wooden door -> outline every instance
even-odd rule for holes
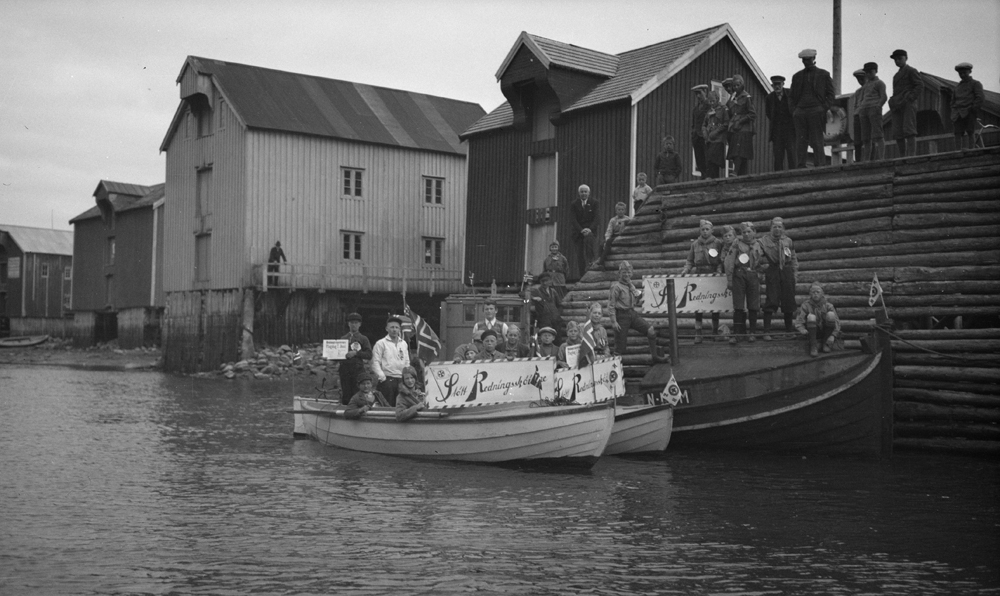
[[[557,190],[558,166],[558,154],[530,156],[528,166],[527,223],[524,270],[536,275],[540,273],[551,242],[556,239],[557,228],[556,219],[558,203]]]

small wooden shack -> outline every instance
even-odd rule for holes
[[[160,345],[160,321],[164,308],[164,296],[162,280],[164,183],[151,186],[100,180],[93,194],[96,205],[69,221],[74,227],[74,285],[73,308],[75,346],[85,346],[116,340],[121,349]]]
[[[763,104],[771,85],[730,25],[725,24],[619,54],[609,54],[522,32],[495,74],[507,101],[468,128],[461,137],[469,142],[469,221],[465,243],[466,268],[481,279],[495,278],[499,284],[518,284],[525,271],[539,273],[550,242],[558,238],[565,254],[572,250],[569,205],[578,198],[578,185],[588,184],[600,206],[600,223],[605,226],[619,200],[628,203],[638,171],[648,173],[653,184],[652,169],[664,135],[673,135],[685,169],[681,180],[693,180],[694,161],[690,134],[695,100],[691,88],[702,83],[721,90],[721,82],[737,73],[744,77],[758,116],[758,131],[754,143],[757,159],[751,162],[751,172],[770,171]],[[569,277],[577,280],[583,272],[574,266]]]
[[[385,313],[401,311],[404,291],[414,310],[435,324],[441,295],[462,289],[463,248],[466,217],[466,144],[457,136],[485,113],[478,104],[424,94],[191,56],[186,59],[177,78],[180,101],[160,148],[166,153],[166,189],[164,285],[167,309],[164,328],[165,368],[203,371],[236,358],[252,344],[298,344],[341,336],[346,330],[345,316],[354,309],[366,316],[362,330],[377,339],[384,331]],[[285,258],[268,272],[269,251],[280,240]]]
[[[0,332],[14,336],[44,334],[60,337],[67,337],[70,329],[73,257],[73,232],[69,231],[0,224]]]

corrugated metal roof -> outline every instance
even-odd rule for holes
[[[129,195],[137,197],[140,197],[150,192],[150,187],[142,185],[104,180],[101,180],[94,192],[95,195],[102,185],[110,193]]]
[[[617,69],[610,78],[600,83],[572,104],[561,111],[565,114],[571,111],[627,98],[691,51],[704,42],[714,34],[729,25],[721,25],[641,48],[625,52],[617,55]],[[493,129],[512,125],[512,112],[509,104],[504,103],[478,121],[462,134],[465,136]],[[544,39],[534,36],[529,36],[533,39]]]
[[[0,225],[0,230],[8,233],[24,253],[48,254],[72,256],[73,252],[73,231],[68,231],[9,225]]]
[[[120,183],[111,183],[120,185],[120,187],[131,187],[137,189],[146,189],[142,196],[116,196],[111,202],[114,211],[118,212],[150,206],[156,201],[164,196],[164,183],[148,186]],[[101,217],[100,209],[96,205],[71,219],[70,223]],[[101,182],[106,185],[106,180]],[[110,192],[110,187],[106,187]]]
[[[152,186],[147,194],[131,203],[131,204],[119,210],[116,205],[116,211],[120,211],[133,210],[147,207],[151,208],[155,202],[164,197],[165,183],[161,183]]]
[[[204,75],[210,75],[232,108],[248,127],[457,154],[466,153],[457,135],[486,113],[478,104],[435,96],[197,57],[189,56],[185,65]]]

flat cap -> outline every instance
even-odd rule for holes
[[[372,382],[373,380],[372,376],[366,372],[361,372],[355,377],[355,381],[359,386],[362,382],[367,381]]]
[[[783,76],[779,75],[775,75],[770,77],[770,80],[774,83],[779,82],[783,82],[787,79]]]
[[[856,69],[852,74],[857,77],[861,77],[865,76],[865,70],[863,69]]]
[[[874,62],[866,62],[863,67],[863,71],[868,71],[872,70],[877,71],[878,69],[878,64]]]
[[[692,91],[705,90],[707,91],[710,87],[706,84],[701,84],[695,86],[691,88]]]
[[[966,69],[971,71],[973,69],[973,65],[970,63],[966,62],[962,62],[955,66],[955,70],[958,71],[962,70],[966,70]]]
[[[473,341],[481,341],[482,336],[484,332],[484,330],[474,329],[473,333],[472,334]]]
[[[553,335],[553,337],[557,335],[556,331],[551,327],[542,327],[542,328],[538,330],[538,334],[540,335],[544,333],[548,333]]]
[[[488,329],[484,331],[483,331],[481,335],[481,340],[485,341],[485,339],[491,336],[495,338],[497,338],[498,337],[496,332],[492,329]]]
[[[722,81],[723,86],[727,85],[731,85],[733,83],[733,79],[730,77],[731,78],[726,78],[726,79]]]
[[[359,313],[355,312],[351,312],[353,313],[348,314],[346,318],[347,322],[356,321],[360,322],[362,321],[362,317]]]
[[[402,319],[397,316],[391,316],[387,318],[387,324],[392,323],[396,323],[402,325]]]
[[[891,59],[894,59],[898,57],[908,57],[908,55],[906,51],[902,49],[896,49],[890,56]]]
[[[806,58],[815,58],[817,55],[817,50],[813,49],[805,49],[800,51],[798,55],[799,59]]]

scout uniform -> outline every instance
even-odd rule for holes
[[[798,266],[796,254],[791,240],[784,232],[783,220],[779,216],[772,219],[772,230],[775,225],[781,226],[782,234],[777,239],[770,233],[761,237],[756,241],[761,255],[760,266],[765,272],[766,298],[764,308],[764,341],[770,341],[770,327],[772,315],[779,309],[783,312],[786,332],[792,332],[792,320],[795,310],[795,288]]]
[[[813,282],[810,288],[810,298],[804,301],[800,307],[794,323],[796,328],[801,334],[809,336],[810,348],[810,355],[814,357],[818,355],[818,345],[822,346],[822,352],[830,352],[841,336],[841,326],[835,307],[827,301],[820,282]]]
[[[706,239],[700,235],[697,239],[693,240],[682,274],[687,274],[693,272],[697,274],[713,274],[718,272],[724,256],[721,251],[722,247],[721,241],[713,235]],[[703,313],[695,313],[695,343],[702,343]],[[719,324],[719,313],[715,312],[711,314],[713,334],[718,334]],[[699,228],[707,226],[711,229],[713,225],[710,221],[702,219]]]
[[[736,334],[740,335],[748,333],[748,342],[754,342],[757,324],[757,317],[760,306],[760,285],[757,271],[761,255],[754,236],[754,225],[750,222],[743,222],[741,226],[743,231],[743,236],[735,240],[726,255],[724,267],[727,278],[727,285],[732,289],[734,310],[734,325]],[[737,335],[730,337],[730,344],[737,344]],[[747,328],[747,311],[749,311],[749,334]]]

